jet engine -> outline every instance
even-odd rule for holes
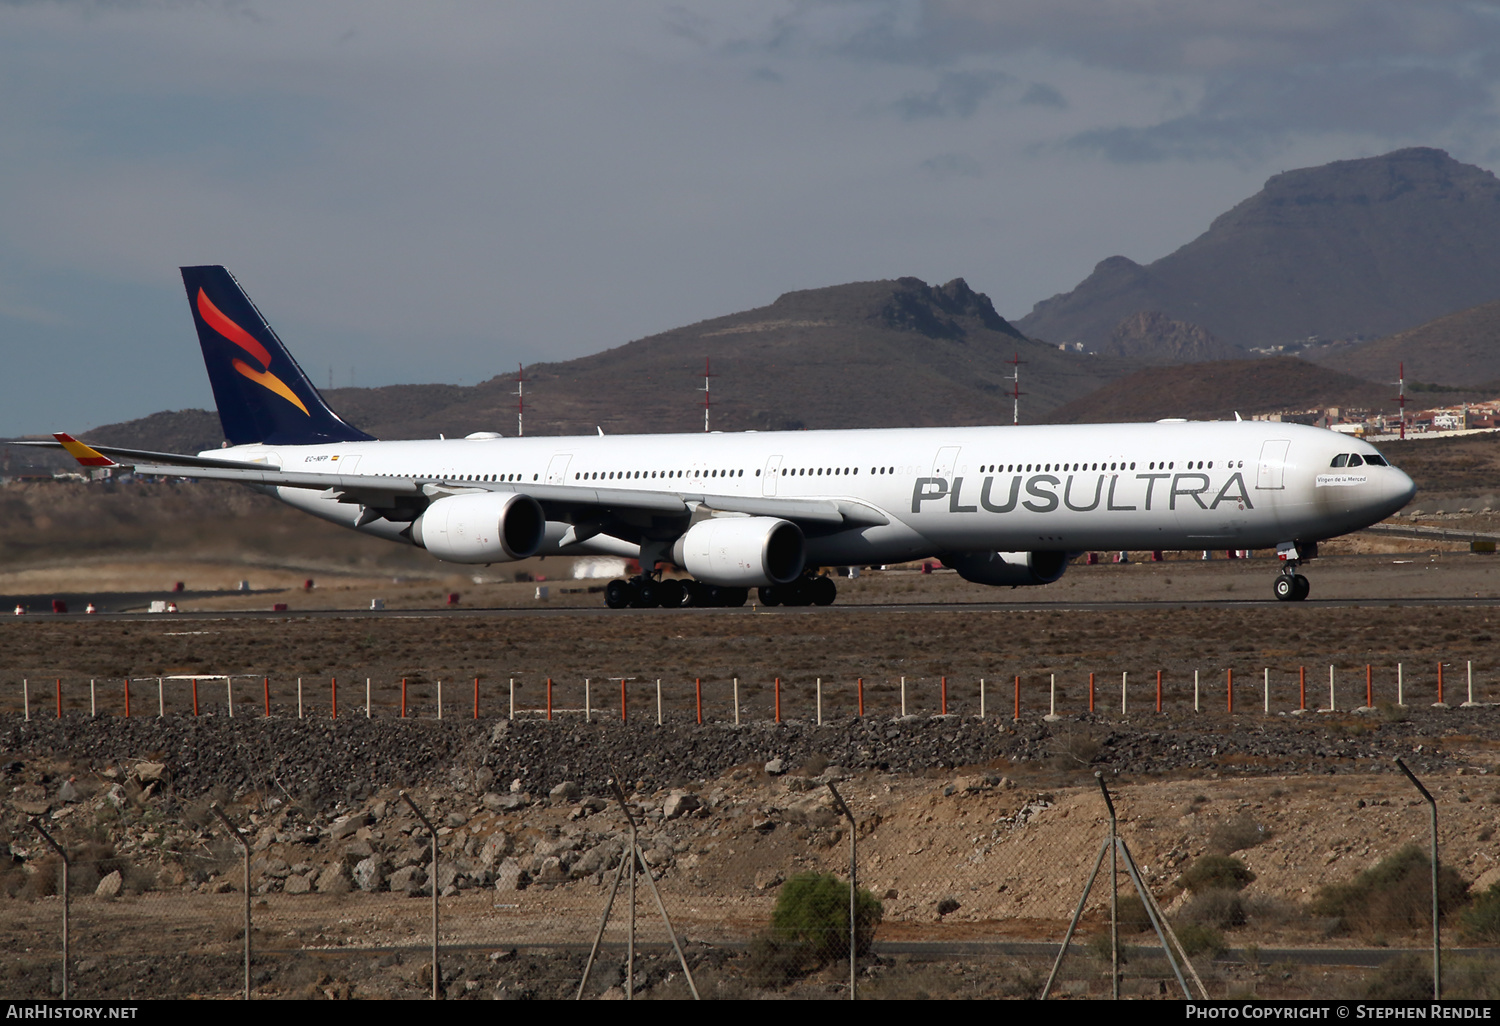
[[[442,498],[432,503],[413,523],[411,536],[414,543],[425,548],[436,557],[449,562],[483,564],[523,559],[535,554],[543,544],[546,522],[544,511],[534,498],[524,494],[470,493]]]
[[[801,530],[792,522],[768,517],[721,517],[704,520],[694,525],[673,545],[673,560],[699,580],[714,585],[734,587],[766,586],[791,582],[801,575],[805,562],[805,544]]]
[[[995,586],[1022,586],[1054,584],[1063,574],[1068,564],[1068,554],[1058,551],[1035,552],[967,552],[946,554],[941,557],[944,565],[953,569],[964,579],[974,583]]]

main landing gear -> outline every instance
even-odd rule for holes
[[[786,584],[761,587],[757,590],[760,604],[768,607],[780,605],[790,606],[831,605],[836,597],[837,589],[833,579],[823,576],[804,576]]]
[[[630,608],[732,607],[743,606],[748,599],[749,588],[723,587],[706,584],[693,580],[669,578],[654,579],[644,575],[639,575],[628,580],[618,579],[610,581],[605,588],[605,602],[610,609]]]

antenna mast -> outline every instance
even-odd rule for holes
[[[1406,425],[1404,407],[1408,401],[1404,391],[1404,360],[1398,364],[1398,395],[1394,400],[1398,405],[1400,422],[1399,435],[1401,440],[1405,440],[1405,431]]]
[[[709,357],[705,357],[704,385],[702,389],[704,396],[703,406],[704,412],[704,430],[707,434],[710,430],[710,409],[711,405],[710,384],[710,379],[718,375],[711,374]]]
[[[1019,366],[1027,362],[1019,360],[1019,355],[1017,352],[1012,359],[1004,362],[1014,366],[1012,377],[1013,387],[1012,391],[1013,405],[1013,425],[1019,425],[1019,398],[1026,393],[1019,391]]]
[[[523,424],[524,410],[524,368],[522,364],[518,363],[517,389],[515,394],[518,400],[517,412],[518,424],[518,437],[524,436]]]

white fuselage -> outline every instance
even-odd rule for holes
[[[282,470],[410,477],[451,485],[499,483],[521,493],[531,484],[667,492],[714,509],[714,496],[843,501],[878,510],[888,524],[857,524],[807,537],[809,565],[885,563],[959,551],[1262,548],[1296,540],[1315,541],[1358,530],[1391,515],[1408,502],[1416,489],[1408,475],[1390,465],[1333,468],[1338,454],[1377,453],[1369,444],[1322,429],[1274,422],[1249,421],[1060,426],[936,428],[351,442],[316,446],[243,446],[206,452],[204,456],[265,462]],[[405,525],[380,519],[359,524],[361,508],[319,491],[281,487],[272,492],[300,509],[373,535],[396,540]],[[631,552],[632,547],[603,536],[571,545],[564,524],[550,525],[544,553]]]

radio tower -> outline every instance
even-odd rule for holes
[[[1020,354],[1016,353],[1011,360],[1005,362],[1013,365],[1014,369],[1012,376],[1013,387],[1012,391],[1013,403],[1013,425],[1019,425],[1019,398],[1026,393],[1019,391],[1019,366],[1026,362],[1019,359]]]
[[[710,431],[710,409],[711,405],[710,380],[715,375],[711,374],[709,357],[705,357],[705,368],[704,375],[705,383],[702,389],[705,397],[703,402],[704,416],[704,430],[706,434]]]
[[[1409,402],[1404,392],[1404,361],[1398,364],[1398,395],[1394,401],[1398,404],[1400,423],[1399,431],[1400,439],[1405,440],[1405,421],[1404,406]]]
[[[523,424],[524,412],[524,368],[522,364],[518,363],[517,389],[515,393],[518,400],[518,437],[524,436]]]

